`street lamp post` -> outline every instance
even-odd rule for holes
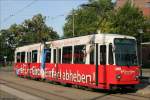
[[[6,61],[7,57],[8,56],[4,56],[4,65],[6,68],[7,64],[7,59]]]
[[[73,30],[72,28],[73,34],[73,38],[75,34],[74,33],[74,15],[75,17],[74,12],[74,8],[73,11],[72,17],[73,19],[72,26]]]
[[[142,66],[142,38],[143,30],[142,29],[138,29],[138,31],[140,34],[140,66]]]
[[[73,10],[72,8],[73,13],[72,11],[72,34],[74,38],[75,34],[75,16],[79,14],[77,14],[74,12],[74,8]]]
[[[140,65],[142,68],[142,38],[143,30],[142,29],[138,29],[138,31],[140,34],[140,55],[139,53],[140,57],[139,56],[140,59]],[[142,76],[142,69],[141,67],[140,76]]]

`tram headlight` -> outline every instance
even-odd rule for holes
[[[117,78],[119,80],[121,77],[120,73],[119,75],[118,73],[116,76],[116,80]]]

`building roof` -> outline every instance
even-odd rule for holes
[[[150,42],[142,42],[144,43],[140,43],[143,45],[150,45]]]

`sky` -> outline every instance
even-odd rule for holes
[[[61,37],[63,34],[63,27],[65,23],[65,19],[67,15],[71,12],[72,9],[77,9],[81,4],[86,3],[89,1],[87,0],[0,0],[0,30],[9,28],[12,24],[16,23],[17,24],[21,24],[26,19],[30,19],[35,15],[39,13],[40,13],[44,16],[46,16],[46,22],[47,26],[48,26],[52,27],[54,31],[56,31]],[[112,0],[114,1],[116,0]]]

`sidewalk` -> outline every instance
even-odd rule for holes
[[[150,85],[146,84],[148,85],[145,85],[145,87],[140,85],[144,85],[145,84],[141,84],[138,86],[143,88],[140,88],[137,92],[138,95],[145,96],[150,98]]]
[[[150,79],[150,68],[148,69],[149,68],[146,69],[142,69],[142,76],[145,77],[149,77]]]
[[[148,75],[149,73],[148,74],[144,73],[144,76],[141,78],[141,83],[135,87],[139,90],[136,92],[138,95],[141,95],[141,96],[146,96],[150,98],[150,76],[145,76]],[[148,71],[149,72],[149,71]]]

